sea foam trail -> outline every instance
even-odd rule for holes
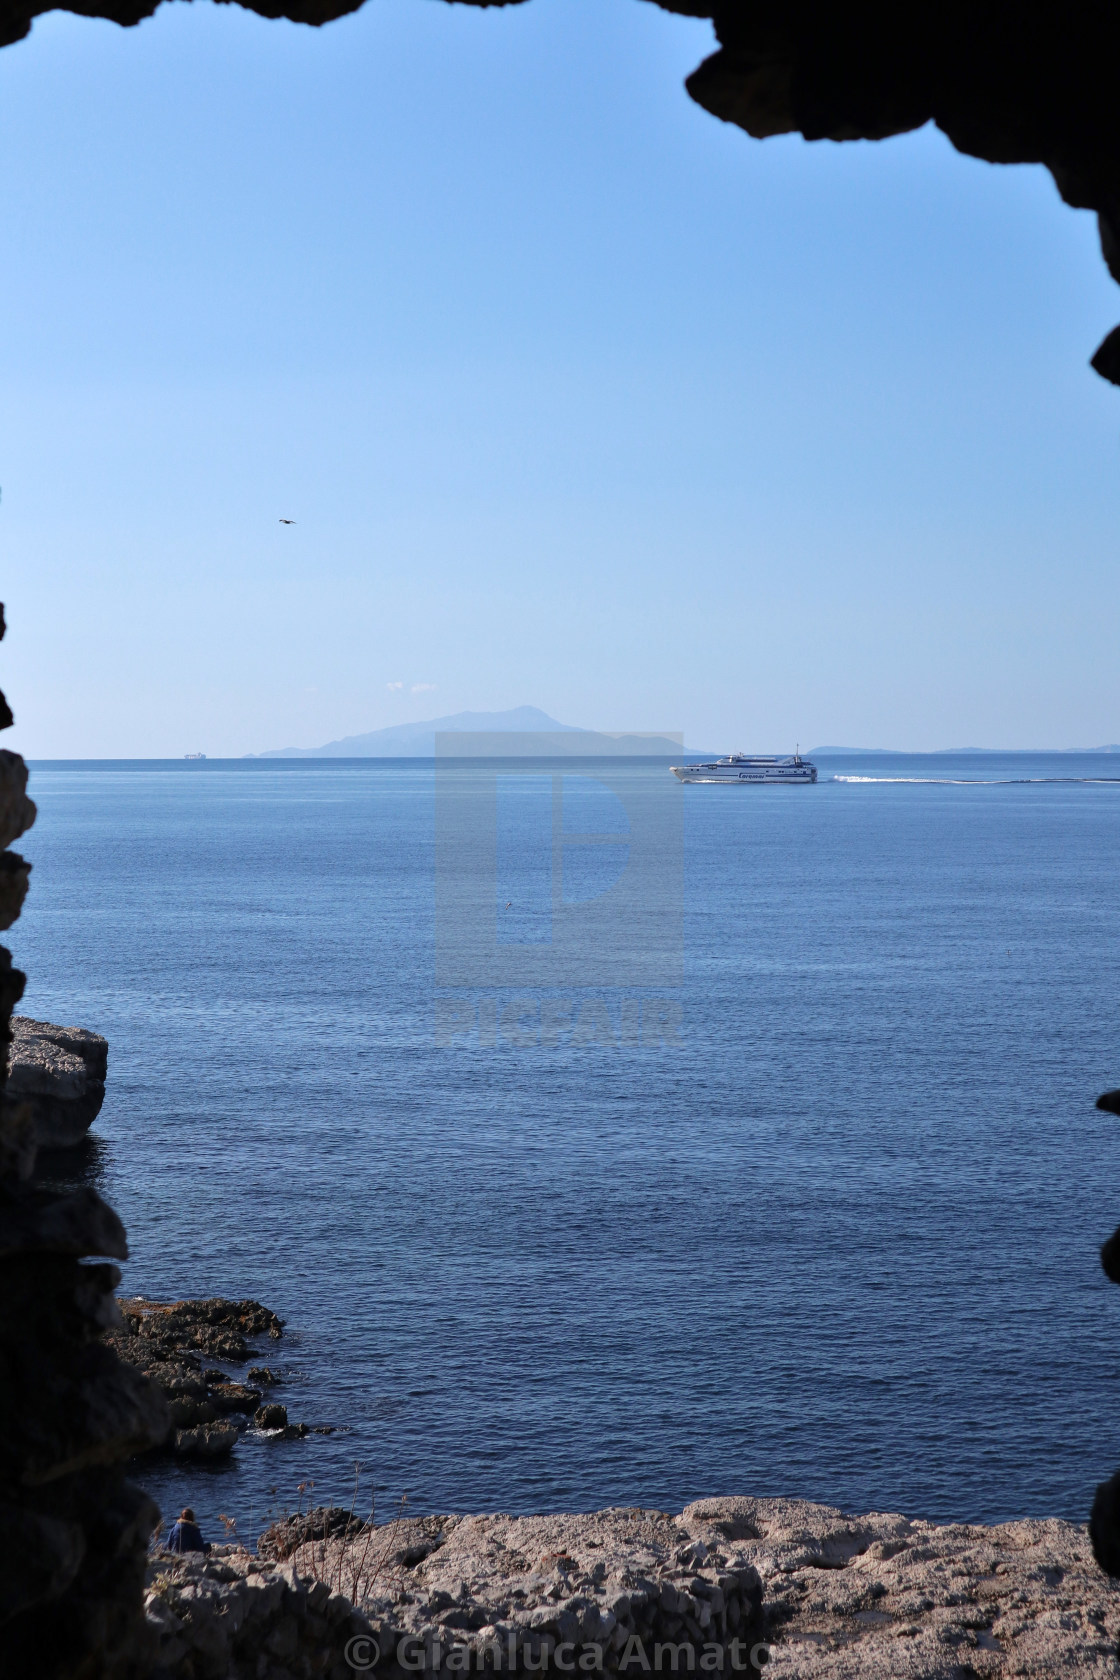
[[[1093,784],[1120,783],[1120,777],[1049,777],[985,778],[883,777],[837,774],[828,779],[837,782],[899,784],[990,786],[1015,785],[1068,784],[1088,785]]]

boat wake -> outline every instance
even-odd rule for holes
[[[1079,785],[1120,783],[1120,776],[1076,777],[1019,777],[1015,778],[925,777],[880,777],[864,775],[849,775],[837,774],[828,779],[836,782],[863,783],[951,785],[987,786],[1012,785],[1065,784]]]

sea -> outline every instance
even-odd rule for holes
[[[1120,1121],[1093,1106],[1120,1078],[1120,757],[1022,754],[822,756],[816,786],[678,787],[661,761],[609,766],[598,825],[607,875],[569,895],[549,884],[546,810],[573,766],[460,764],[449,773],[501,830],[486,856],[498,947],[550,949],[565,915],[609,894],[652,804],[668,815],[649,892],[665,909],[650,967],[590,973],[574,951],[534,990],[533,967],[452,973],[437,969],[440,866],[437,773],[430,760],[291,760],[35,763],[38,822],[20,845],[35,867],[25,913],[7,937],[28,978],[22,1013],[103,1033],[110,1042],[108,1096],[84,1148],[42,1159],[44,1181],[93,1184],[123,1217],[130,1239],[123,1294],[257,1298],[285,1320],[283,1340],[261,1346],[291,1420],[332,1429],[286,1441],[250,1428],[227,1462],[205,1467],[149,1457],[134,1473],[171,1515],[190,1502],[209,1538],[255,1537],[272,1517],[312,1501],[376,1510],[540,1512],[638,1504],[672,1512],[703,1495],[783,1495],[946,1522],[1052,1515],[1084,1521],[1096,1486],[1120,1465],[1120,1292],[1102,1275],[1097,1250],[1120,1219]]]

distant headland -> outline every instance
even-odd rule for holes
[[[972,746],[916,751],[875,747],[862,747],[831,745],[817,746],[810,751],[809,757],[886,755],[900,757],[983,755],[987,754],[1005,756],[1016,754],[1062,753],[1067,754],[1101,754],[1120,753],[1120,744],[1109,744],[1093,747],[1051,748],[989,748]]]
[[[423,721],[400,724],[334,740],[315,747],[287,747],[242,755],[248,759],[383,758],[434,758],[436,733],[559,733],[578,736],[597,732],[561,722],[535,706],[522,706],[503,711],[466,711]],[[912,752],[906,749],[861,746],[823,745],[812,748],[807,757],[914,756],[955,756],[1040,751],[1047,749],[1005,749],[970,746]],[[612,753],[662,756],[671,750],[682,751],[669,737],[635,733],[612,737]],[[1048,749],[1055,752],[1105,754],[1120,753],[1120,743],[1086,748]],[[716,757],[718,753],[689,748],[685,757]],[[579,755],[582,746],[573,741],[571,752]],[[197,753],[184,756],[202,759],[206,755]]]

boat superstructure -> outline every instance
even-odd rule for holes
[[[713,762],[690,764],[671,767],[675,776],[681,781],[690,783],[769,784],[816,783],[818,770],[811,761],[803,759],[796,750],[792,756],[782,757],[738,752]]]

